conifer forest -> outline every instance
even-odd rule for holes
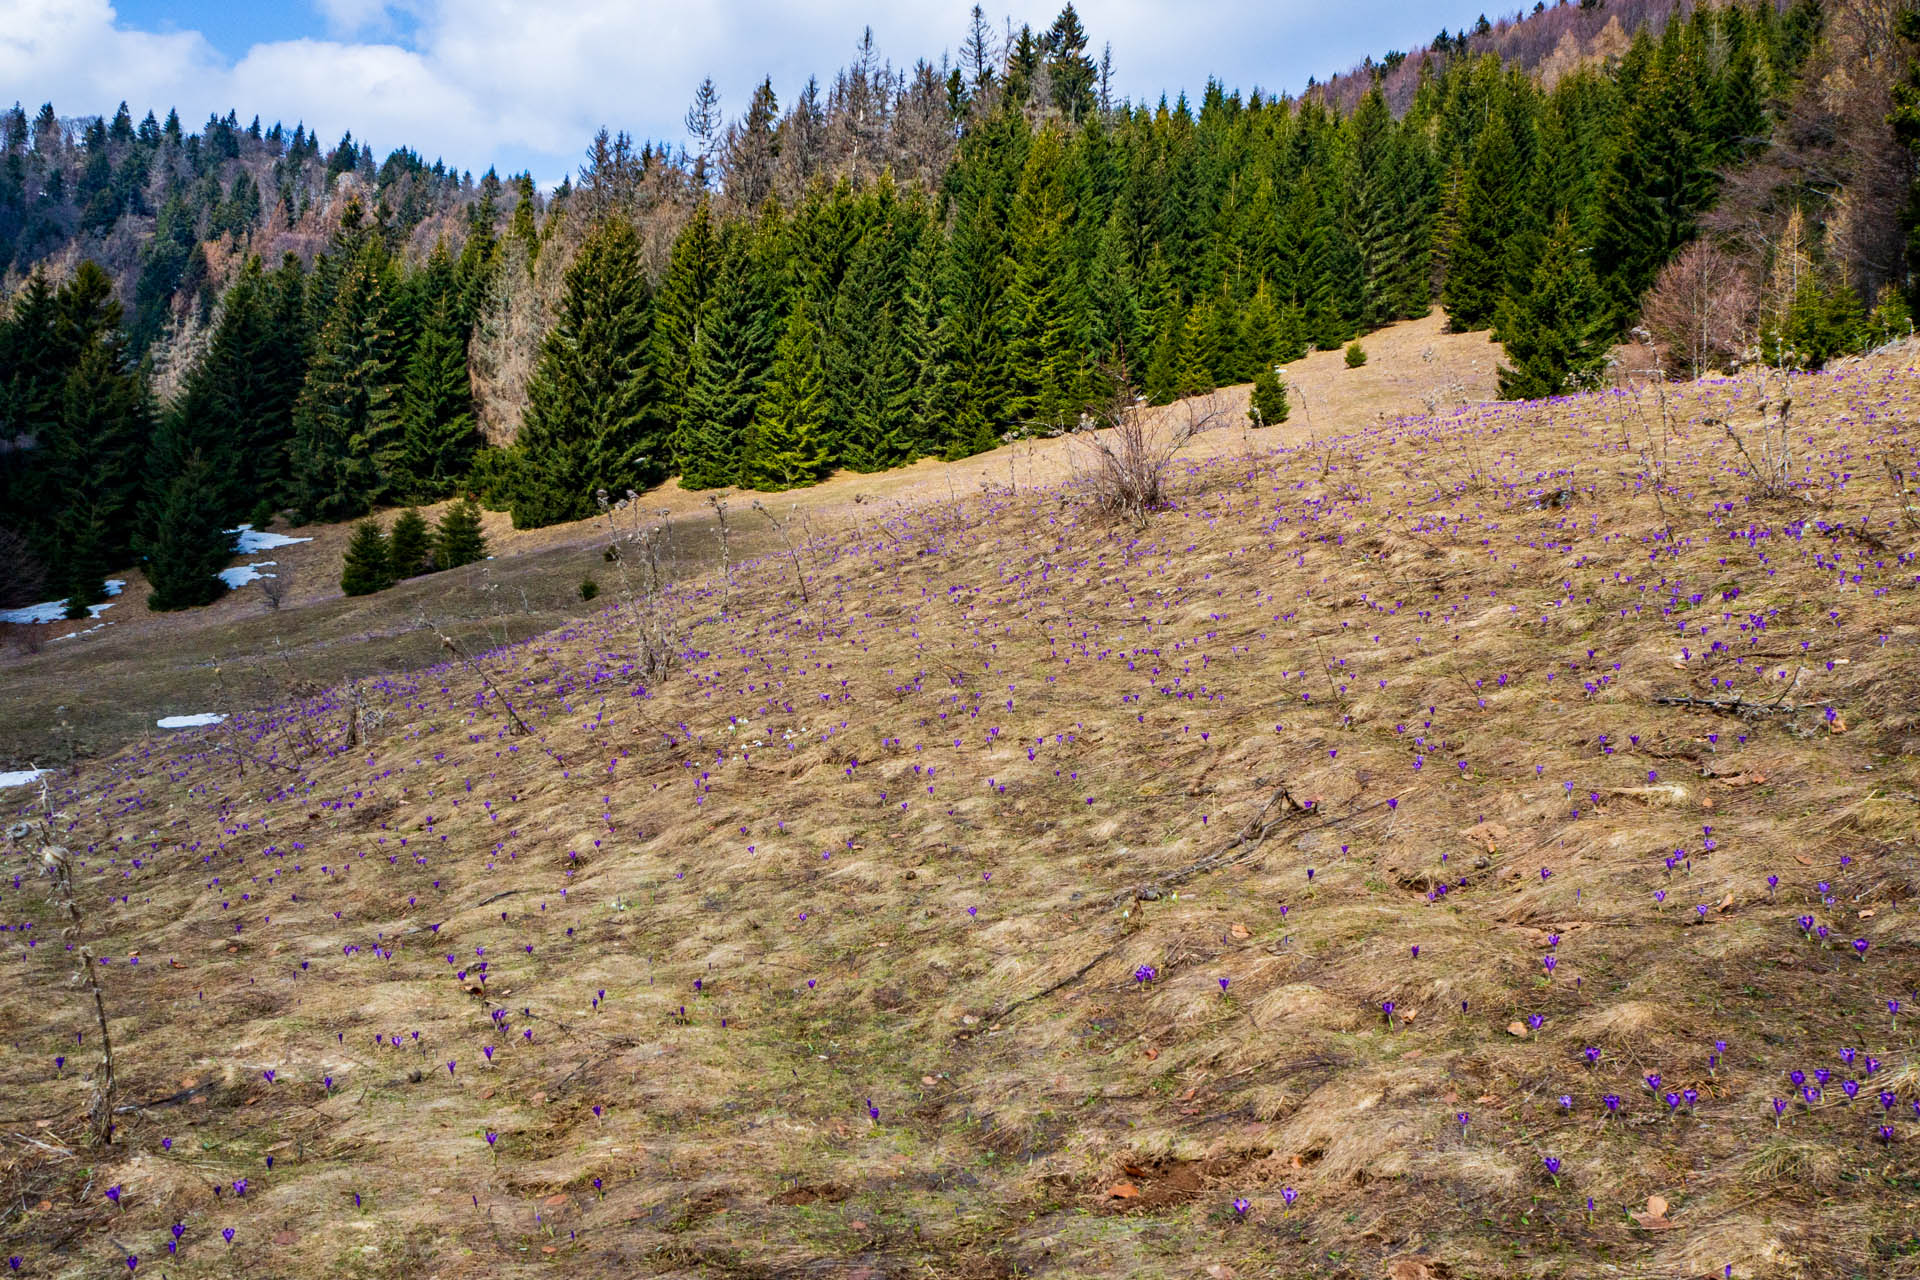
[[[643,142],[603,129],[576,175],[544,192],[526,175],[477,177],[415,154],[227,114],[190,133],[175,112],[77,119],[15,107],[0,118],[0,258],[9,294],[0,333],[0,540],[16,563],[10,595],[63,594],[78,617],[117,568],[144,567],[157,609],[207,603],[240,521],[337,521],[464,492],[529,528],[593,515],[598,491],[803,487],[840,468],[879,472],[923,457],[960,458],[1021,436],[1067,432],[1118,386],[1157,404],[1238,382],[1440,306],[1455,331],[1488,330],[1507,347],[1502,393],[1528,399],[1594,384],[1612,346],[1645,332],[1676,377],[1750,358],[1807,368],[1908,331],[1920,121],[1920,20],[1905,8],[1792,0],[1667,4],[1564,4],[1460,30],[1287,96],[1209,83],[1199,100],[1116,101],[1111,61],[1069,3],[1047,28],[999,31],[977,7],[951,55],[897,69],[865,39],[851,65],[781,103],[770,80],[730,119],[708,80],[694,97],[685,143]],[[1838,101],[1829,82],[1852,69],[1879,81]],[[1704,297],[1738,313],[1700,320]]]

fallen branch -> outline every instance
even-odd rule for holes
[[[981,1021],[990,1026],[1003,1020],[1014,1011],[1054,993],[1083,977],[1100,963],[1110,957],[1119,947],[1117,942],[1074,971],[1041,990],[1010,1003]]]
[[[1657,695],[1652,699],[1657,704],[1718,711],[1745,716],[1753,715],[1788,714],[1829,707],[1832,703],[1825,701],[1786,704],[1780,703],[1757,703],[1738,698],[1724,700],[1704,699],[1691,696]]]

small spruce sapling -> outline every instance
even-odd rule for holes
[[[1249,417],[1255,427],[1279,425],[1287,420],[1290,412],[1287,388],[1271,366],[1263,366],[1261,372],[1256,376],[1250,398]]]
[[[342,591],[349,596],[372,594],[393,585],[392,560],[388,540],[377,521],[370,518],[356,524],[345,553],[341,582]]]

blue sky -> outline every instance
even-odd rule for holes
[[[727,111],[738,111],[761,76],[770,75],[784,104],[812,73],[826,79],[849,60],[864,25],[871,23],[880,52],[900,67],[958,49],[969,4],[862,0],[573,0],[293,0],[287,3],[223,3],[195,0],[0,0],[0,91],[32,107],[50,99],[63,116],[109,111],[124,97],[138,113],[175,104],[191,123],[232,106],[246,119],[306,121],[330,141],[349,128],[381,153],[404,144],[463,168],[529,169],[546,185],[573,170],[593,131],[603,124],[645,138],[680,139],[682,114],[702,75],[714,76]],[[1306,82],[1475,19],[1479,8],[1401,0],[1301,0],[1087,0],[1077,5],[1094,45],[1112,44],[1117,92],[1137,99],[1199,91],[1210,74],[1237,88],[1297,92]],[[1049,24],[1058,3],[984,6],[991,22]]]

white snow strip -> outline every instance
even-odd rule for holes
[[[258,572],[263,567],[276,565],[276,561],[269,560],[230,567],[217,574],[231,589],[238,589],[257,579],[277,577],[275,574]]]
[[[52,771],[41,769],[33,769],[8,772],[0,772],[0,788],[9,788],[22,786],[30,784],[42,776]]]
[[[65,617],[66,601],[62,599],[9,610],[0,611],[0,623],[35,625],[57,622]],[[124,580],[111,579],[104,582],[104,590],[109,597],[118,595],[125,585]],[[109,601],[90,606],[88,616],[96,618],[113,603]]]
[[[312,537],[293,537],[279,533],[255,531],[250,524],[242,524],[235,529],[226,531],[237,535],[236,554],[248,555],[285,546],[314,541]]]
[[[225,713],[197,713],[199,714],[170,716],[161,718],[156,722],[159,727],[165,729],[179,729],[201,727],[219,723],[226,718]]]

